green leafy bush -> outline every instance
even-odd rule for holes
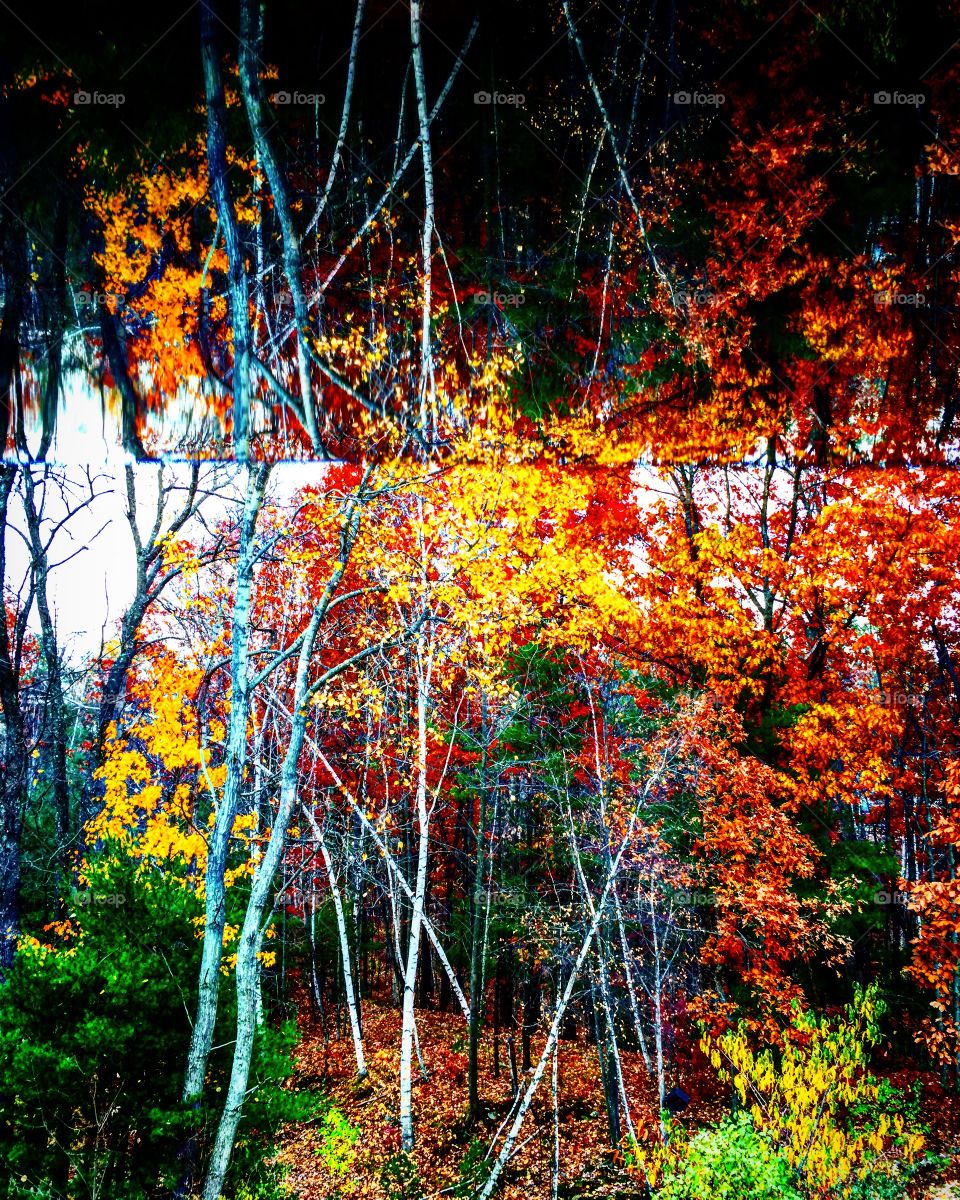
[[[194,921],[203,912],[197,894],[168,872],[154,871],[106,853],[88,868],[86,885],[72,897],[70,927],[41,931],[50,944],[26,937],[0,989],[0,1196],[3,1200],[91,1200],[131,1200],[166,1195],[185,1177],[185,1149],[195,1137],[201,1167],[225,1090],[235,1010],[231,987],[222,988],[216,1052],[211,1058],[206,1108],[186,1108],[180,1099],[199,965],[200,942]],[[283,1123],[313,1114],[318,1099],[287,1089],[297,1029],[292,1023],[260,1031],[231,1177],[267,1196],[277,1185],[277,1168],[269,1161],[276,1132]]]
[[[747,1115],[726,1118],[714,1128],[698,1132],[687,1145],[685,1154],[666,1169],[661,1187],[656,1192],[657,1200],[793,1200],[801,1200],[793,1184],[789,1167],[755,1128]]]
[[[0,1158],[6,1163],[8,1179],[0,1185],[0,1194],[13,1198],[63,1194],[110,1197],[149,1193],[157,1181],[159,1164],[173,1157],[178,1093],[189,1036],[190,981],[196,978],[199,946],[191,920],[200,908],[195,892],[158,876],[147,886],[130,866],[114,863],[89,872],[88,885],[73,896],[71,930],[60,930],[50,946],[34,938],[26,938],[0,991]]]
[[[389,1200],[420,1200],[423,1194],[423,1188],[415,1161],[410,1154],[403,1151],[393,1155],[384,1162],[380,1177],[381,1186]]]
[[[360,1136],[359,1131],[335,1105],[330,1105],[323,1117],[320,1126],[321,1142],[316,1151],[332,1175],[343,1176],[349,1172],[356,1157],[355,1145]]]

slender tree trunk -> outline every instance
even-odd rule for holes
[[[558,1064],[559,1050],[559,1039],[554,1045],[552,1057],[551,1084],[551,1090],[553,1125],[553,1149],[551,1167],[551,1200],[557,1200],[558,1196],[560,1172],[560,1135],[559,1112],[559,1088],[558,1084],[559,1068]]]
[[[609,871],[603,888],[596,904],[591,903],[592,917],[570,972],[564,989],[558,1000],[543,1051],[519,1103],[511,1126],[483,1187],[476,1200],[489,1200],[497,1187],[502,1170],[511,1156],[524,1120],[557,1042],[560,1026],[593,943],[609,900],[610,892],[626,850],[632,842],[639,812],[635,809],[631,816],[626,833]]]
[[[414,893],[392,853],[386,840],[381,836],[352,792],[345,787],[342,779],[319,747],[314,744],[312,749],[330,777],[350,804],[352,810],[383,856],[389,875],[410,903],[414,903]],[[470,1007],[436,930],[425,911],[422,911],[421,918],[424,932],[429,939],[449,981],[451,989],[466,1022],[470,1021]],[[398,958],[398,964],[403,958],[402,953]]]
[[[615,1136],[613,1143],[615,1149],[621,1139],[620,1116],[626,1125],[628,1133],[636,1141],[636,1136],[631,1116],[617,1034],[612,993],[606,957],[606,946],[602,945],[599,954],[599,983],[604,1012],[607,1047],[607,1064],[608,1076],[615,1086],[615,1094],[618,1114],[616,1122],[611,1121],[611,1126],[616,1125]]]
[[[416,801],[417,811],[418,845],[417,869],[403,983],[400,1069],[400,1119],[402,1148],[407,1152],[413,1151],[415,1143],[413,1122],[411,1073],[415,1016],[415,992],[427,881],[429,853],[429,818],[427,791],[427,712],[433,649],[425,632],[421,631],[417,639],[417,737],[418,755]]]
[[[611,1147],[616,1150],[620,1140],[620,1102],[618,1089],[612,1071],[612,1062],[609,1045],[609,1031],[605,1018],[601,1024],[601,1011],[597,996],[597,984],[591,980],[590,999],[597,1055],[600,1073],[600,1078],[608,1120],[608,1131]],[[603,955],[602,945],[597,955]]]
[[[22,434],[22,406],[20,402],[20,333],[23,320],[25,295],[28,284],[25,235],[25,227],[19,218],[17,194],[12,190],[5,205],[9,210],[9,215],[2,225],[2,274],[4,298],[2,317],[0,324],[0,458],[7,453],[9,434],[13,433],[14,449],[25,452]],[[8,164],[16,160],[15,150],[9,144],[2,147]]]
[[[515,1037],[512,1027],[507,1036],[506,1041],[507,1053],[511,1084],[512,1095],[515,1099],[519,1093],[519,1083],[517,1063]]]
[[[653,1066],[646,1038],[638,1002],[634,973],[633,957],[626,934],[622,906],[619,895],[614,893],[614,906],[629,1001],[635,1030],[643,1059],[648,1073],[652,1072]]]
[[[341,892],[334,864],[323,831],[311,812],[303,807],[318,843],[327,875],[335,912],[342,963],[345,995],[356,1057],[358,1078],[364,1078],[367,1074],[362,1039],[359,1001],[355,993],[349,939]]]
[[[49,562],[41,531],[41,514],[37,507],[36,484],[30,467],[22,471],[24,509],[26,517],[31,551],[31,572],[40,627],[40,642],[46,673],[45,724],[47,739],[47,761],[50,773],[51,795],[55,826],[55,889],[56,911],[62,913],[69,870],[68,866],[70,845],[69,794],[66,769],[66,724],[60,652],[48,597]]]
[[[48,264],[53,277],[48,290],[46,314],[48,332],[47,371],[41,398],[41,439],[37,457],[40,461],[46,458],[55,435],[61,387],[66,301],[66,257],[69,225],[67,195],[65,189],[61,189],[57,199],[52,252]]]
[[[231,700],[225,756],[226,772],[223,795],[216,811],[213,830],[209,842],[205,875],[205,914],[197,1009],[193,1028],[183,1091],[184,1100],[193,1100],[201,1095],[216,1021],[225,920],[225,878],[229,841],[240,800],[245,766],[249,696],[248,689],[248,665],[254,568],[258,553],[256,545],[256,526],[269,478],[269,467],[262,465],[248,470],[246,495],[240,530],[235,601],[232,618],[231,673]]]
[[[6,728],[6,742],[3,755],[2,810],[0,817],[0,980],[12,963],[20,931],[19,912],[19,898],[21,867],[21,841],[22,819],[26,787],[26,753],[22,728],[16,728],[17,716],[5,703],[4,716]]]
[[[259,73],[262,31],[257,0],[240,0],[239,75],[244,105],[252,133],[257,158],[264,171],[271,191],[280,228],[283,260],[294,312],[294,334],[297,358],[302,419],[315,454],[322,450],[311,383],[310,364],[305,341],[309,318],[303,284],[299,239],[293,221],[286,182],[269,139],[263,111]]]
[[[540,1022],[542,1003],[542,967],[534,966],[530,971],[523,988],[523,1003],[521,1032],[522,1052],[522,1068],[525,1072],[531,1069],[531,1046],[532,1038]]]
[[[264,917],[274,892],[274,882],[286,841],[287,831],[298,797],[298,765],[306,731],[309,671],[313,651],[325,606],[319,604],[314,611],[299,652],[290,738],[281,771],[280,800],[266,850],[254,873],[250,894],[238,942],[236,967],[237,1023],[233,1062],[226,1098],[214,1143],[203,1192],[205,1200],[219,1200],[229,1165],[246,1094],[256,1029],[256,998],[260,967],[259,954],[266,925]]]
[[[468,1069],[468,1103],[470,1120],[475,1121],[479,1114],[479,1048],[484,1016],[484,990],[482,982],[484,949],[482,935],[482,915],[486,853],[486,832],[485,828],[487,783],[486,716],[487,710],[486,695],[481,698],[481,733],[482,753],[475,852],[474,875],[471,903],[470,998]]]
[[[19,615],[13,630],[9,630],[7,620],[0,621],[0,703],[4,721],[2,771],[0,782],[0,920],[0,979],[12,964],[20,931],[19,898],[21,867],[21,833],[27,781],[27,755],[24,718],[20,692],[20,648],[25,618]],[[0,462],[0,589],[6,589],[8,511],[9,499],[18,475],[19,467]]]
[[[654,973],[652,995],[654,1015],[655,1060],[660,1111],[664,1108],[666,1092],[665,1065],[663,1037],[662,998],[663,979],[662,974],[662,955],[658,930],[655,897],[655,890],[651,881],[650,902],[651,924],[651,935],[653,951],[653,969]]]
[[[232,1068],[226,1097],[215,1139],[204,1187],[204,1200],[219,1200],[231,1158],[246,1094],[257,1024],[256,1013],[260,965],[258,956],[269,918],[264,919],[274,895],[274,883],[287,840],[287,830],[298,799],[298,767],[305,739],[310,700],[323,685],[355,661],[357,656],[349,657],[310,684],[310,667],[318,633],[345,572],[358,531],[364,498],[361,492],[347,500],[340,537],[339,558],[300,638],[293,701],[290,713],[291,731],[281,770],[279,807],[275,814],[267,847],[255,870],[238,942],[236,966],[237,1022]],[[367,468],[360,489],[365,488],[374,468]]]
[[[433,410],[434,398],[431,332],[432,296],[432,251],[435,216],[433,159],[421,37],[421,0],[411,0],[410,7],[413,70],[416,92],[424,187],[424,213],[422,237],[422,259],[423,281],[421,332],[420,421],[421,437],[429,440],[429,424],[434,415]]]
[[[251,335],[249,313],[249,292],[245,252],[229,187],[229,170],[226,154],[226,108],[218,42],[218,17],[216,0],[201,0],[201,46],[207,116],[207,166],[219,226],[222,230],[228,261],[228,293],[233,342],[232,392],[233,396],[233,440],[235,456],[241,462],[249,458],[250,419]]]
[[[98,319],[103,350],[115,385],[120,394],[121,443],[126,453],[139,461],[146,456],[138,431],[138,414],[140,404],[128,365],[127,353],[122,340],[122,328],[117,317],[101,298],[98,307]],[[100,288],[102,293],[103,284],[101,276]]]

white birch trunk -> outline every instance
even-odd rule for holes
[[[632,813],[624,837],[607,873],[606,879],[597,903],[588,897],[591,919],[562,994],[559,998],[543,1051],[520,1101],[510,1128],[485,1184],[477,1196],[477,1200],[489,1200],[495,1190],[504,1167],[511,1157],[524,1120],[558,1040],[560,1027],[582,969],[590,951],[626,851],[632,843],[639,815],[638,806]]]
[[[246,1095],[256,1028],[256,997],[260,968],[259,953],[265,928],[264,915],[273,896],[274,880],[286,842],[287,830],[298,797],[298,764],[305,733],[310,661],[323,613],[319,605],[314,611],[300,650],[297,667],[291,735],[281,771],[280,801],[266,850],[254,873],[238,944],[236,970],[237,1006],[237,1025],[233,1064],[224,1107],[217,1130],[203,1193],[205,1200],[220,1200]]]
[[[341,792],[383,856],[389,874],[409,901],[414,904],[414,892],[393,857],[387,844],[354,796],[345,786],[340,776],[316,743],[311,742],[311,749]],[[421,911],[423,931],[429,939],[448,978],[451,988],[466,1022],[470,1021],[470,1006],[437,933],[427,914]]]
[[[193,1026],[183,1089],[183,1100],[190,1101],[201,1095],[216,1022],[225,921],[225,877],[229,840],[238,809],[245,765],[249,693],[247,676],[248,668],[256,525],[269,477],[269,466],[248,470],[246,495],[240,533],[231,650],[231,705],[228,723],[225,759],[227,771],[221,800],[217,808],[208,850],[205,874],[205,914],[196,1017]]]
[[[423,285],[421,335],[420,426],[421,437],[427,438],[429,421],[433,415],[433,369],[431,335],[432,287],[432,249],[435,218],[433,160],[421,37],[421,0],[411,0],[410,9],[413,72],[416,92],[424,187],[424,218],[422,236]]]
[[[418,861],[403,986],[400,1070],[400,1103],[401,1147],[407,1152],[413,1151],[415,1143],[412,1102],[412,1059],[415,1028],[415,993],[428,871],[430,814],[427,799],[427,709],[432,663],[432,646],[428,649],[426,636],[422,631],[417,638],[417,708],[418,762],[416,798],[418,835]]]
[[[357,1076],[363,1079],[367,1074],[364,1056],[359,1009],[359,1001],[355,995],[349,939],[340,889],[334,865],[322,831],[309,812],[308,816],[317,837],[327,875],[335,911],[344,977],[344,987],[357,1065]]]

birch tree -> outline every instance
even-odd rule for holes
[[[477,1200],[489,1200],[495,1191],[501,1174],[512,1155],[525,1118],[556,1046],[562,1022],[603,920],[625,858],[634,842],[645,801],[665,770],[671,755],[671,747],[665,747],[658,756],[658,761],[634,800],[618,846],[606,873],[598,897],[590,900],[588,908],[590,917],[562,991],[557,1000],[543,1050],[530,1079],[515,1105],[515,1113],[501,1147],[493,1159],[489,1175],[477,1196]],[[575,835],[570,849],[576,854]]]
[[[310,702],[335,679],[372,656],[394,646],[406,635],[401,630],[352,653],[311,679],[311,667],[319,633],[341,585],[359,531],[363,511],[371,496],[370,484],[375,469],[367,468],[356,490],[345,498],[337,556],[325,586],[302,633],[258,675],[261,680],[296,651],[296,673],[290,713],[290,733],[281,768],[279,800],[266,850],[255,868],[237,945],[236,971],[237,1025],[231,1074],[204,1185],[205,1200],[218,1200],[226,1177],[243,1108],[254,1047],[261,945],[269,919],[264,920],[274,896],[274,881],[286,844],[288,827],[299,800],[299,762],[306,739]]]
[[[238,539],[235,596],[232,614],[230,676],[231,696],[225,748],[226,777],[222,797],[217,805],[209,845],[204,879],[205,897],[204,927],[197,1004],[183,1088],[184,1099],[190,1102],[201,1096],[216,1020],[226,915],[225,879],[229,841],[239,805],[247,756],[247,728],[250,682],[248,675],[251,630],[250,625],[255,566],[260,555],[257,539],[257,524],[270,476],[270,466],[260,465],[246,470],[246,489]]]

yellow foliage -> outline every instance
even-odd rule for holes
[[[773,1049],[753,1050],[744,1025],[717,1037],[705,1035],[700,1045],[723,1080],[732,1085],[744,1107],[749,1102],[754,1124],[767,1133],[790,1166],[804,1179],[812,1194],[850,1197],[858,1180],[881,1163],[913,1163],[924,1144],[921,1134],[906,1130],[902,1116],[891,1116],[881,1110],[881,1083],[867,1072],[869,1052],[878,1039],[878,1022],[884,1007],[872,987],[858,997],[837,1023],[798,1010],[775,1059]],[[853,1111],[875,1114],[872,1120],[860,1119],[860,1128],[848,1128],[845,1117]]]

